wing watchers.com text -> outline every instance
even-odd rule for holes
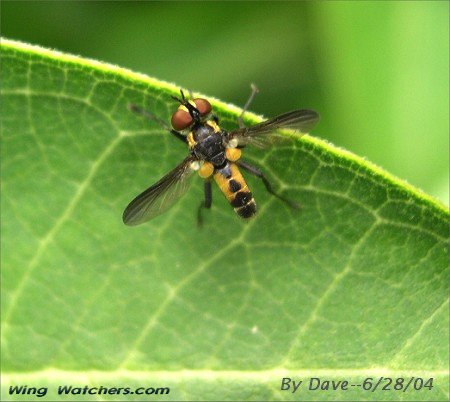
[[[67,385],[62,385],[57,387],[57,394],[62,396],[65,395],[69,396],[72,395],[167,395],[171,392],[169,387],[120,387],[90,386],[78,387]],[[9,386],[9,395],[33,395],[37,397],[45,397],[50,389],[47,387],[31,387],[27,385]]]

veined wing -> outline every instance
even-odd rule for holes
[[[229,139],[238,139],[238,146],[254,145],[259,147],[263,147],[269,145],[278,138],[284,138],[280,134],[278,130],[283,129],[290,129],[298,131],[301,134],[309,133],[319,120],[319,114],[312,110],[303,109],[289,112],[255,125],[248,127],[238,129],[233,131],[229,134]]]
[[[123,222],[128,225],[132,226],[140,224],[145,222],[164,212],[168,209],[180,198],[184,195],[188,188],[190,183],[189,179],[192,175],[191,163],[196,159],[190,156],[183,160],[180,164],[167,174],[163,178],[132,200],[126,208],[123,214]]]

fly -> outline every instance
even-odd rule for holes
[[[189,155],[177,166],[157,182],[132,200],[123,212],[123,223],[133,226],[146,222],[167,210],[187,191],[191,177],[196,170],[204,180],[204,199],[198,207],[198,223],[202,224],[202,210],[211,208],[212,194],[211,184],[214,180],[238,215],[245,220],[257,214],[257,205],[249,188],[241,173],[241,169],[260,178],[263,182],[268,192],[293,208],[299,208],[298,204],[275,192],[264,174],[257,168],[242,160],[242,151],[247,145],[261,147],[272,145],[279,136],[278,129],[293,129],[303,134],[309,132],[319,120],[319,114],[312,110],[295,110],[246,128],[242,120],[244,114],[257,91],[257,87],[253,86],[251,95],[238,119],[239,128],[229,132],[220,127],[218,117],[212,113],[212,107],[209,101],[203,98],[187,99],[181,89],[181,98],[171,97],[181,104],[171,117],[171,129],[164,121],[134,105],[129,106],[131,110],[141,114],[157,122],[177,138],[188,145]]]

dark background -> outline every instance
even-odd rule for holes
[[[449,2],[110,2],[17,2],[3,1],[1,5],[1,32],[3,36],[119,65],[242,106],[249,93],[249,86],[252,81],[261,89],[251,109],[257,113],[271,116],[297,108],[313,108],[321,113],[322,119],[314,134],[360,155],[448,203]]]

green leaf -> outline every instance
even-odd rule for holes
[[[196,228],[196,211],[202,196],[202,180],[196,176],[190,192],[167,213],[142,226],[124,227],[120,215],[129,201],[187,156],[186,147],[155,124],[128,111],[127,104],[136,103],[167,121],[176,106],[169,96],[178,93],[178,87],[113,66],[3,39],[2,44],[2,342],[3,364],[2,399],[37,399],[33,396],[8,396],[9,385],[48,386],[51,400],[66,399],[56,394],[58,385],[129,387],[172,387],[167,399],[345,399],[448,400],[448,386],[448,296],[449,274],[447,255],[448,211],[434,200],[356,156],[309,135],[268,151],[246,148],[243,156],[264,170],[279,192],[302,203],[302,211],[293,211],[267,193],[257,178],[246,176],[260,209],[257,217],[248,223],[239,219],[216,188],[212,210],[206,212],[204,229]],[[434,378],[432,390],[382,391],[372,393],[355,386],[347,391],[280,391],[283,376],[306,381],[312,376],[361,384],[366,377]],[[225,128],[235,128],[239,109],[215,100],[211,101]],[[124,395],[100,395],[100,399],[125,399]],[[260,117],[247,113],[247,123],[259,121]],[[144,396],[128,395],[126,399],[149,399]],[[84,395],[70,397],[86,400]]]

